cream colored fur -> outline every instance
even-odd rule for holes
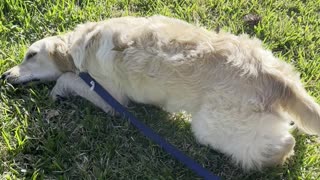
[[[307,93],[300,82],[298,74],[294,72],[292,66],[274,57],[270,51],[264,49],[258,39],[250,38],[246,35],[235,36],[229,33],[215,33],[176,19],[159,16],[155,16],[147,18],[123,17],[80,25],[73,31],[64,35],[46,38],[35,43],[28,50],[37,53],[34,57],[26,58],[22,64],[5,73],[6,78],[13,83],[21,83],[32,79],[25,76],[46,80],[57,79],[56,85],[51,93],[54,99],[58,96],[79,95],[89,100],[107,112],[112,112],[112,108],[101,100],[76,74],[81,71],[88,72],[119,101],[125,106],[129,100],[141,103],[151,104],[161,107],[170,112],[184,110],[192,114],[192,129],[198,141],[228,155],[237,163],[247,170],[252,169],[260,169],[264,167],[283,163],[286,158],[293,154],[295,140],[289,132],[289,122],[292,120],[307,133],[320,135],[320,107]],[[47,71],[44,75],[35,75],[43,69]]]

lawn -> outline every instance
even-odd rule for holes
[[[83,99],[73,98],[60,103],[54,102],[48,96],[53,83],[39,85],[33,84],[14,87],[0,81],[0,179],[164,179],[201,179],[188,169],[165,152],[155,144],[143,136],[125,120],[109,116]],[[320,102],[320,0],[253,0],[249,2],[244,0],[233,1],[223,0],[200,0],[196,1],[186,0],[108,0],[104,1],[92,0],[36,0],[32,1],[12,0],[0,0],[0,73],[21,62],[28,45],[37,40],[47,36],[54,35],[72,30],[77,24],[89,21],[97,21],[113,17],[126,16],[147,16],[158,14],[179,18],[211,29],[219,29],[237,34],[247,33],[263,40],[265,46],[271,50],[281,59],[294,65],[299,72],[308,92]],[[295,149],[296,154],[282,166],[265,169],[261,172],[244,172],[230,162],[229,158],[207,147],[198,144],[192,135],[188,116],[182,113],[169,114],[162,110],[151,106],[131,103],[129,110],[163,137],[215,174],[227,179],[320,179],[320,147],[316,137],[294,132],[297,141]],[[259,15],[263,19],[255,26],[250,25],[243,20],[244,16],[251,13]]]

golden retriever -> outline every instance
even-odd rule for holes
[[[308,94],[299,80],[299,76],[289,64],[278,59],[269,51],[263,48],[261,42],[257,39],[242,35],[238,36],[223,32],[216,33],[190,24],[181,20],[160,16],[145,17],[127,17],[115,18],[100,22],[92,22],[80,25],[73,31],[62,35],[45,38],[36,42],[30,46],[22,63],[5,72],[2,77],[12,84],[22,83],[37,79],[43,81],[57,81],[50,95],[55,99],[59,96],[78,95],[87,99],[106,112],[112,112],[112,108],[107,104],[78,77],[77,72],[87,72],[116,98],[122,105],[127,105],[129,100],[141,103],[151,104],[161,107],[170,112],[184,110],[192,114],[192,130],[199,143],[209,146],[228,155],[245,170],[260,169],[264,167],[283,163],[287,157],[292,156],[295,140],[289,132],[289,121],[294,121],[298,127],[306,133],[320,135],[320,107]]]

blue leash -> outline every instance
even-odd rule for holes
[[[151,129],[142,123],[134,116],[129,112],[116,100],[97,82],[87,73],[81,72],[79,75],[91,88],[93,90],[105,101],[115,109],[119,113],[125,118],[129,120],[130,123],[140,130],[142,134],[151,139],[159,145],[166,151],[181,162],[191,169],[197,174],[207,180],[220,180],[219,177],[212,174],[192,159],[184,154],[156,133]]]

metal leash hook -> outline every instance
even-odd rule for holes
[[[93,91],[95,87],[95,81],[91,81],[90,83],[91,87],[90,85],[90,90]]]

